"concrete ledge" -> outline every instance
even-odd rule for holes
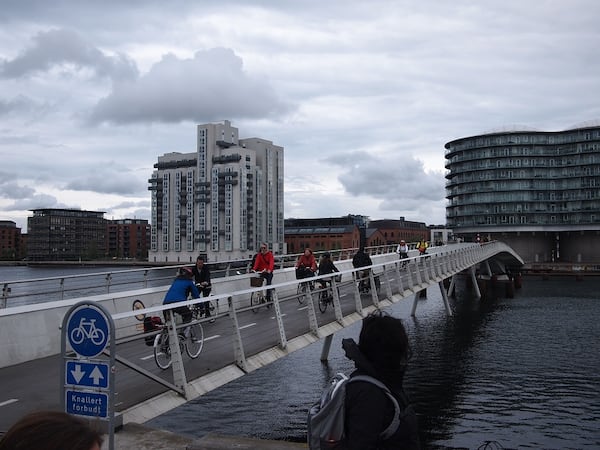
[[[163,430],[152,428],[135,423],[128,423],[114,435],[115,450],[208,450],[241,449],[256,450],[260,449],[271,450],[304,449],[308,448],[307,444],[281,441],[266,440],[244,437],[222,436],[211,433],[199,439],[190,436],[180,435]],[[108,437],[105,434],[102,450],[108,450],[109,446]]]
[[[303,449],[309,448],[306,443],[297,443],[281,441],[265,440],[250,438],[244,438],[228,436],[221,436],[210,433],[200,440],[195,441],[186,449],[190,450],[220,450],[227,449],[270,450]]]

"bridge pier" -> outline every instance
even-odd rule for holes
[[[439,284],[440,291],[442,295],[443,300],[445,309],[448,316],[452,316],[452,312],[449,303],[447,294],[444,285],[443,281],[440,281]]]
[[[471,278],[473,287],[475,291],[475,295],[477,299],[481,298],[481,294],[478,283],[475,271],[475,266],[471,266],[470,269]]]
[[[323,346],[321,354],[320,361],[324,362],[328,360],[328,357],[330,350],[333,337],[333,334],[329,334],[331,335],[327,335],[324,339]]]

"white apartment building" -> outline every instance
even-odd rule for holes
[[[258,249],[261,242],[266,242],[276,254],[285,253],[284,228],[283,174],[284,170],[283,148],[268,140],[257,138],[239,139],[237,130],[227,119],[221,123],[197,125],[197,150],[193,153],[168,153],[159,157],[149,181],[152,201],[150,262],[194,262],[198,254],[205,254],[210,262],[226,261],[250,257]]]

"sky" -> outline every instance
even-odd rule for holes
[[[148,181],[159,156],[171,152],[195,152],[197,124],[230,120],[242,138],[261,137],[284,147],[285,218],[337,217],[356,213],[375,219],[399,219],[436,224],[445,224],[445,144],[455,139],[494,131],[518,129],[558,131],[600,118],[600,3],[596,0],[482,0],[476,1],[330,0],[188,1],[122,0],[2,0],[0,11],[0,220],[13,220],[24,233],[33,208],[71,208],[104,212],[107,219],[139,218],[151,220]]]

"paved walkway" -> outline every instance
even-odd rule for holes
[[[209,434],[200,439],[187,436],[181,436],[167,431],[151,428],[134,423],[126,423],[114,436],[115,450],[221,450],[233,448],[251,450],[291,450],[308,449],[307,444],[278,441],[271,441],[249,438],[242,438]],[[105,436],[105,441],[102,450],[108,450],[108,436]]]

